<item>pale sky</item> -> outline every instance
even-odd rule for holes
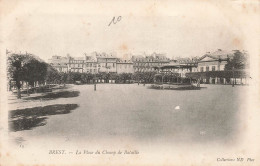
[[[233,3],[222,5],[207,1],[186,1],[169,3],[171,1],[148,1],[144,2],[134,1],[96,1],[94,2],[81,0],[77,1],[39,1],[24,0],[26,1],[7,6],[7,14],[2,14],[2,19],[1,23],[3,28],[1,41],[8,50],[25,52],[26,51],[37,55],[45,61],[53,55],[65,56],[69,54],[76,57],[83,56],[83,53],[90,53],[94,51],[101,52],[116,52],[118,57],[122,57],[124,53],[131,53],[135,54],[144,52],[149,53],[155,52],[164,53],[170,58],[174,56],[186,57],[191,56],[201,56],[208,52],[212,52],[218,49],[228,50],[239,49],[245,49],[243,39],[245,35],[244,24],[241,19],[236,19],[236,12],[240,10],[239,5]],[[121,20],[115,24],[108,25],[114,16],[116,17],[121,16]]]

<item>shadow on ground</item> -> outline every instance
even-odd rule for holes
[[[9,130],[12,131],[16,131],[29,130],[35,127],[42,126],[46,125],[46,119],[48,118],[47,116],[62,114],[67,114],[78,107],[78,105],[76,104],[57,104],[55,105],[50,105],[42,107],[38,107],[22,109],[14,110],[10,111],[9,116]]]
[[[58,92],[54,92],[46,93],[46,94],[42,96],[30,97],[24,99],[27,100],[41,100],[39,99],[44,100],[51,100],[59,98],[67,98],[80,96],[79,95],[80,92],[78,91],[60,91]]]
[[[53,87],[52,86],[52,90],[59,89],[68,89],[72,87],[72,85],[58,85]]]

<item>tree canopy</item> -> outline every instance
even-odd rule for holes
[[[226,63],[225,68],[226,72],[228,70],[232,70],[234,66],[235,71],[236,70],[241,70],[245,69],[249,67],[248,64],[248,58],[247,54],[242,52],[238,50],[234,53],[234,57],[233,58],[228,60],[227,65]]]
[[[15,82],[18,92],[18,98],[20,98],[20,89],[22,85],[21,82],[27,82],[29,85],[34,86],[36,81],[40,84],[42,84],[47,80],[51,80],[50,76],[56,75],[59,73],[49,65],[35,56],[31,54],[23,54],[11,53],[13,54],[8,54],[7,63],[7,67],[8,79]]]

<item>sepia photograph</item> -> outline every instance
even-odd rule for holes
[[[260,1],[250,0],[206,1],[202,0],[168,1],[149,0],[145,1],[130,0],[122,1],[115,0],[99,1],[81,0],[77,1],[67,0],[39,1],[29,0],[22,1],[4,0],[0,2],[0,47],[1,51],[0,128],[0,166],[67,165],[123,165],[216,166],[220,165],[237,166],[243,165],[251,166],[260,164],[259,106],[260,100],[259,92],[260,20]]]

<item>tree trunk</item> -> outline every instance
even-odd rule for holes
[[[12,89],[11,79],[9,82],[9,91],[13,90]]]
[[[17,98],[20,99],[21,99],[21,93],[20,88],[17,87]]]
[[[21,90],[20,92],[21,86],[21,82],[17,80],[16,80],[17,94],[17,98],[20,99],[21,99]]]
[[[29,93],[29,83],[27,81],[26,85],[27,83],[27,96],[31,95]]]
[[[34,93],[37,93],[36,88],[36,82],[34,82]]]

